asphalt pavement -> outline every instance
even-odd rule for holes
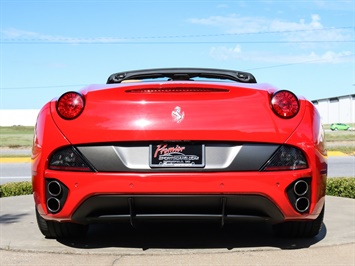
[[[319,235],[311,239],[291,239],[274,237],[269,225],[261,223],[239,223],[228,226],[222,229],[211,225],[169,225],[162,227],[152,226],[134,229],[126,225],[108,224],[94,225],[90,227],[87,237],[83,239],[54,240],[44,238],[38,229],[35,217],[33,195],[17,197],[0,198],[0,224],[1,228],[0,253],[0,265],[287,265],[355,265],[355,199],[350,199],[327,196],[325,217],[323,227]]]
[[[0,157],[0,185],[10,182],[31,181],[31,163],[30,156],[22,157],[16,157],[15,151],[3,150],[0,149],[0,153],[4,153],[8,155],[15,156],[13,157]],[[338,152],[330,152],[330,155],[328,157],[328,178],[337,177],[355,177],[355,156],[348,156]],[[25,150],[27,156],[30,151]]]

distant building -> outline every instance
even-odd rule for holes
[[[17,125],[26,126],[33,126],[35,125],[37,116],[38,116],[39,110],[31,109],[11,109],[7,110],[0,110],[0,126],[19,126]]]
[[[348,95],[334,97],[314,100],[312,102],[316,107],[320,115],[322,120],[322,124],[341,123],[355,123],[355,94]]]

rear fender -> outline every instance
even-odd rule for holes
[[[31,162],[32,178],[33,194],[37,210],[41,214],[45,213],[45,206],[40,204],[45,203],[45,190],[44,173],[47,168],[48,158],[51,152],[58,147],[63,146],[71,144],[70,143],[61,132],[53,121],[52,116],[50,110],[50,104],[46,104],[40,111],[36,122],[32,150]]]
[[[325,201],[327,170],[327,152],[325,148],[324,133],[323,127],[322,127],[319,113],[312,103],[306,101],[306,111],[302,121],[287,141],[285,143],[299,147],[303,150],[308,162],[309,167],[312,171],[312,175],[311,188],[312,194],[310,212],[318,215],[322,210]]]

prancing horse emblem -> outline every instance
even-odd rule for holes
[[[174,110],[173,110],[171,114],[175,122],[179,123],[184,119],[184,115],[185,115],[183,111],[181,111],[181,107],[177,106],[176,106]]]

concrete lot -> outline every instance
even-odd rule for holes
[[[272,265],[355,265],[355,200],[351,199],[332,197],[326,197],[326,211],[323,229],[318,236],[312,239],[291,239],[275,238],[272,234],[270,225],[255,223],[239,223],[233,226],[228,226],[221,230],[213,226],[176,226],[154,227],[134,229],[127,226],[107,225],[97,225],[91,226],[87,237],[81,240],[61,240],[45,239],[38,230],[35,218],[32,195],[0,199],[1,234],[0,247],[0,265],[144,265]]]

